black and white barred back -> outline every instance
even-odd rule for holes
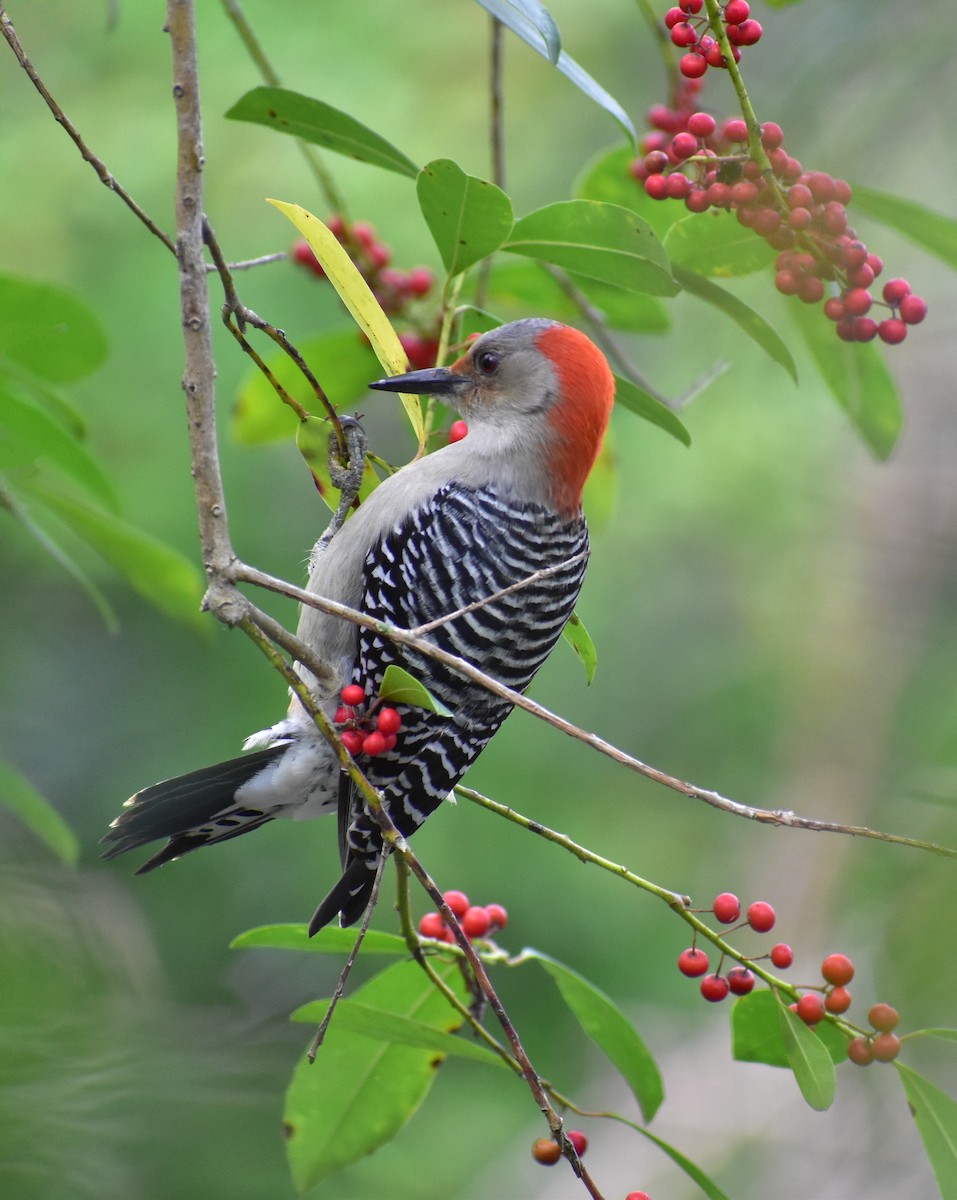
[[[540,505],[500,496],[490,487],[470,488],[450,482],[390,532],[366,557],[363,611],[399,627],[412,628],[443,618],[551,567],[554,572],[437,626],[426,635],[439,647],[467,661],[515,691],[523,692],[554,646],[576,603],[586,568],[589,534],[582,514],[568,518]],[[395,662],[420,680],[452,713],[450,718],[418,708],[400,706],[403,722],[396,749],[363,764],[369,781],[382,792],[392,821],[408,837],[440,804],[502,723],[513,706],[439,661],[363,629],[353,678],[374,696],[386,667]],[[361,859],[374,868],[382,845],[377,826],[354,795],[349,806],[348,861]]]

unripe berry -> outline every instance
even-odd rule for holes
[[[362,746],[362,752],[371,757],[377,757],[386,751],[386,740],[384,735],[377,731],[373,731],[365,735]]]
[[[679,70],[686,78],[693,79],[700,78],[706,72],[708,64],[705,58],[698,54],[694,53],[689,53],[682,56],[679,62]]]
[[[755,978],[752,972],[742,966],[737,966],[728,971],[727,980],[731,992],[737,995],[745,995],[751,992],[755,983]]]
[[[768,902],[758,901],[751,904],[747,910],[747,921],[755,931],[762,933],[767,932],[774,926],[776,915],[772,906]]]
[[[447,929],[444,921],[438,912],[429,912],[422,917],[419,923],[419,932],[422,936],[438,940],[443,940]]]
[[[543,1165],[551,1166],[557,1163],[562,1156],[561,1148],[552,1138],[539,1138],[532,1145],[532,1156],[535,1161]]]
[[[502,929],[506,926],[508,919],[508,914],[506,909],[498,903],[493,903],[486,906],[486,911],[489,917],[491,929]]]
[[[848,956],[840,953],[835,953],[827,956],[822,962],[821,973],[826,982],[838,987],[846,986],[853,979],[855,971],[853,963]]]
[[[443,893],[443,899],[445,903],[459,920],[463,918],[471,906],[467,895],[460,891],[455,890],[451,890]]]
[[[806,993],[799,998],[795,1010],[800,1019],[809,1025],[814,1025],[822,1019],[825,1013],[825,1006],[824,1001],[819,993]]]
[[[827,995],[825,999],[825,1007],[828,1012],[835,1015],[840,1015],[847,1011],[851,1005],[852,1000],[850,992],[844,987],[839,986],[832,989]]]
[[[463,932],[470,938],[483,937],[488,933],[491,924],[488,912],[484,907],[471,906],[461,919]]]
[[[719,1002],[725,999],[729,991],[729,984],[724,977],[712,974],[706,976],[701,980],[700,989],[702,996],[710,1002]]]
[[[379,732],[387,737],[390,735],[398,733],[402,725],[402,720],[401,716],[395,708],[389,707],[384,707],[380,711],[377,717],[376,727]]]
[[[365,697],[365,693],[363,687],[357,684],[350,684],[343,688],[341,693],[341,697],[343,704],[351,707],[355,707],[364,703]]]
[[[588,1145],[588,1140],[585,1134],[577,1130],[567,1131],[567,1138],[572,1144],[580,1158],[585,1152]]]
[[[741,910],[740,902],[737,896],[731,893],[721,893],[715,899],[713,905],[713,912],[718,921],[724,924],[731,924],[739,919]]]
[[[872,1006],[868,1013],[868,1019],[873,1028],[881,1032],[886,1033],[894,1029],[899,1021],[899,1015],[896,1009],[885,1003],[877,1003]]]
[[[854,1038],[848,1043],[847,1056],[851,1062],[861,1066],[869,1065],[874,1059],[872,1042],[867,1038],[859,1036]]]
[[[448,439],[450,444],[460,441],[466,437],[468,432],[468,428],[467,423],[460,419],[453,422],[449,429]]]
[[[701,950],[693,947],[685,950],[679,955],[678,962],[679,970],[688,977],[694,978],[705,974],[709,966],[709,960],[707,954]]]
[[[881,1062],[890,1062],[898,1056],[900,1049],[900,1038],[893,1032],[881,1032],[873,1040],[872,1044],[874,1060]]]

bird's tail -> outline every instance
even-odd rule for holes
[[[343,928],[352,925],[362,916],[369,904],[375,884],[377,861],[353,856],[347,863],[339,880],[317,908],[309,924],[308,930],[310,938],[339,915],[339,923]]]
[[[236,790],[288,749],[288,743],[280,743],[258,751],[155,784],[140,791],[129,799],[101,843],[109,845],[102,858],[109,859],[162,837],[169,838],[167,844],[136,871],[143,874],[200,846],[226,840],[256,828],[273,818],[271,813],[242,805],[235,800]]]

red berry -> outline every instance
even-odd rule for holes
[[[685,950],[679,955],[678,962],[679,970],[688,977],[694,978],[703,975],[708,970],[709,962],[707,954],[703,951],[694,947]]]
[[[651,1200],[651,1198],[647,1192],[641,1191],[633,1191],[626,1195],[625,1200]]]
[[[434,366],[438,350],[438,342],[434,339],[421,337],[417,334],[407,332],[399,335],[399,340],[412,368],[417,369],[422,369]]]
[[[858,267],[848,270],[847,276],[849,284],[854,288],[869,288],[874,281],[874,273],[872,268],[865,262]]]
[[[761,127],[761,142],[763,147],[768,151],[776,149],[783,145],[784,137],[784,132],[780,125],[775,122],[765,122]]]
[[[728,971],[727,980],[731,992],[737,995],[745,995],[751,992],[755,983],[755,978],[752,972],[742,966],[737,966]]]
[[[697,112],[688,117],[687,131],[697,138],[706,138],[711,136],[715,132],[716,126],[715,120],[710,114],[703,112]]]
[[[740,902],[737,896],[731,893],[721,893],[715,899],[713,905],[713,912],[718,921],[724,924],[730,924],[738,920],[741,912]]]
[[[535,1161],[543,1165],[550,1166],[556,1164],[562,1156],[561,1148],[552,1138],[539,1138],[532,1145],[532,1156]]]
[[[731,199],[733,205],[738,206],[749,204],[757,197],[758,193],[757,187],[753,182],[746,180],[741,180],[732,185],[731,190]]]
[[[317,259],[308,242],[304,240],[297,240],[292,247],[292,258],[298,264],[305,267],[320,277],[324,277],[325,273],[321,265]]]
[[[689,178],[680,171],[676,171],[667,176],[667,196],[671,199],[685,199],[690,192],[692,186]]]
[[[877,1003],[871,1007],[868,1013],[868,1019],[873,1028],[883,1033],[888,1033],[896,1027],[899,1021],[899,1015],[896,1009],[885,1003]]]
[[[428,293],[434,285],[435,279],[434,273],[426,267],[419,267],[411,269],[406,277],[406,286],[411,295],[422,296]]]
[[[662,200],[668,198],[668,178],[661,174],[651,174],[644,182],[644,190],[649,197],[656,200]]]
[[[776,917],[774,908],[768,902],[756,901],[749,906],[746,914],[748,922],[754,930],[761,933],[768,932],[774,925]]]
[[[449,429],[448,439],[451,444],[460,441],[466,437],[468,432],[468,428],[467,423],[460,419],[453,422]]]
[[[647,154],[643,160],[643,164],[648,175],[658,174],[664,171],[670,164],[669,156],[663,150],[656,150]]]
[[[873,1040],[872,1044],[874,1060],[881,1062],[890,1062],[898,1056],[900,1048],[900,1038],[893,1032],[881,1032]]]
[[[684,21],[686,16],[682,9],[674,7],[669,9],[665,15],[664,22],[666,28],[671,29],[677,24]],[[656,123],[649,112],[648,116],[651,123]],[[665,108],[661,104],[654,108]]]
[[[857,339],[857,318],[843,317],[838,320],[835,328],[838,336],[843,340],[847,342],[855,342]]]
[[[815,276],[808,276],[802,279],[798,292],[799,298],[805,303],[817,303],[823,299],[825,290],[823,281],[819,278]]]
[[[506,909],[498,903],[493,903],[486,906],[486,911],[489,917],[491,929],[502,929],[506,926],[508,919],[508,914]]]
[[[901,302],[903,298],[911,293],[911,286],[908,281],[902,278],[898,278],[887,281],[884,285],[882,293],[885,302],[893,306],[895,306]]]
[[[705,58],[698,54],[694,53],[689,53],[682,56],[679,62],[679,70],[686,78],[693,79],[700,78],[706,72],[708,64]]]
[[[924,299],[915,295],[907,295],[901,300],[899,308],[900,317],[907,325],[917,324],[924,320],[927,312],[927,305]]]
[[[710,205],[706,190],[699,188],[693,186],[685,198],[685,205],[688,210],[695,213],[701,213],[707,211]]]
[[[853,978],[855,971],[853,963],[848,956],[840,953],[829,954],[822,962],[821,972],[825,981],[835,986],[845,987]]]
[[[380,755],[386,751],[386,740],[384,735],[377,731],[373,731],[365,735],[362,747],[362,752],[371,757],[375,757]]]
[[[739,118],[734,118],[725,122],[722,131],[724,138],[733,143],[739,143],[747,141],[748,135],[747,126],[744,120]]]
[[[712,974],[706,976],[701,980],[700,989],[702,996],[710,1002],[719,1002],[725,999],[729,991],[729,985],[726,979],[718,975]]]
[[[857,1065],[865,1066],[870,1064],[874,1059],[873,1045],[869,1038],[859,1036],[852,1039],[847,1045],[847,1056],[849,1060]]]
[[[859,287],[852,289],[845,294],[843,298],[845,314],[851,316],[862,316],[868,312],[873,302],[870,292],[863,288]]]
[[[460,891],[455,890],[451,890],[443,893],[443,899],[445,903],[459,920],[463,918],[471,906],[467,895]]]
[[[830,297],[824,304],[824,312],[827,317],[834,321],[840,321],[845,315],[843,301],[837,297]]]
[[[353,708],[346,706],[339,706],[336,710],[334,714],[333,720],[335,724],[344,724],[349,721],[354,719],[356,714]]]
[[[886,344],[898,344],[905,340],[907,333],[907,327],[904,321],[893,318],[889,318],[880,322],[878,326],[878,335]]]
[[[742,46],[748,46],[756,44],[760,39],[763,33],[763,28],[757,20],[749,19],[737,25],[737,40],[736,44]]]
[[[351,228],[351,232],[354,239],[362,247],[367,250],[371,249],[376,240],[374,227],[368,222],[360,221],[354,223]]]
[[[343,744],[348,753],[354,757],[362,751],[364,740],[363,734],[356,730],[344,730],[340,736]]]
[[[799,1018],[808,1025],[814,1025],[822,1019],[825,1013],[825,1006],[824,1001],[820,994],[815,992],[802,995],[797,1002],[795,1010]]]
[[[483,937],[488,933],[491,924],[488,912],[484,907],[471,906],[461,919],[463,931],[468,938]]]
[[[671,30],[670,37],[674,45],[683,48],[691,47],[696,45],[698,41],[698,37],[696,32],[693,27],[685,22],[674,25]]]
[[[825,1007],[827,1011],[832,1014],[839,1015],[847,1011],[851,1005],[852,999],[850,992],[846,988],[838,986],[832,989],[825,997]]]
[[[725,183],[716,181],[710,184],[706,190],[706,195],[711,206],[716,207],[722,207],[726,208],[731,206],[731,188]]]
[[[855,339],[860,342],[867,342],[872,340],[877,336],[878,330],[878,323],[872,318],[866,317],[859,317],[854,319]]]
[[[385,707],[380,710],[377,718],[376,727],[378,731],[387,737],[390,735],[398,733],[402,725],[402,719],[397,710],[391,707]]]
[[[419,932],[422,936],[438,940],[444,940],[447,929],[444,921],[438,912],[429,912],[422,917],[419,923]]]
[[[344,705],[355,707],[364,703],[365,697],[365,693],[363,687],[357,684],[350,684],[343,688],[341,694],[341,698]]]
[[[588,1140],[585,1134],[577,1130],[567,1131],[567,1138],[572,1144],[580,1158],[585,1152],[588,1145]]]
[[[682,160],[694,155],[698,149],[698,140],[693,134],[686,132],[676,134],[671,144],[672,150],[677,159]]]
[[[779,969],[785,969],[791,966],[793,962],[793,952],[790,946],[785,943],[779,943],[772,947],[770,954],[771,961],[774,966]]]
[[[747,19],[750,14],[750,7],[746,0],[729,0],[725,9],[725,19],[727,23],[734,24],[739,24]]]
[[[686,13],[693,15],[699,14],[703,6],[704,0],[678,0],[678,6]]]

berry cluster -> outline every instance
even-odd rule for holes
[[[340,697],[342,702],[335,712],[333,720],[338,729],[344,746],[354,758],[362,754],[375,757],[393,750],[397,743],[397,736],[402,726],[402,718],[397,709],[375,703],[366,707],[364,688],[359,684],[350,684],[342,689]]]
[[[558,1162],[562,1155],[561,1147],[553,1138],[538,1138],[532,1145],[532,1157],[540,1164],[550,1166]],[[574,1147],[579,1157],[583,1157],[588,1145],[587,1137],[580,1131],[572,1130],[567,1132],[567,1137]]]
[[[712,33],[708,15],[701,15],[705,0],[679,0],[678,6],[668,10],[665,17],[665,25],[675,46],[686,51],[679,61],[679,71],[688,79],[700,79],[709,67],[722,68],[727,66],[721,46]],[[750,7],[746,0],[729,0],[720,12],[735,63],[741,59],[740,47],[753,45],[760,40],[763,30],[759,22],[750,17]]]
[[[696,978],[701,977],[700,990],[703,997],[710,1002],[718,1002],[725,999],[729,993],[745,995],[753,989],[756,980],[753,972],[741,965],[734,966],[724,976],[720,972],[720,964],[717,972],[708,975],[710,964],[708,955],[695,944],[678,955],[678,968],[686,977]],[[747,909],[744,920],[738,927],[748,926],[758,932],[766,933],[774,926],[776,915],[772,905],[764,901],[754,901]],[[725,892],[717,896],[710,910],[721,924],[735,925],[741,917],[741,906],[738,897],[732,893]],[[793,957],[789,947],[782,942],[773,948],[771,955],[777,966],[788,966]]]
[[[503,929],[507,925],[508,915],[506,909],[496,902],[485,906],[472,906],[467,895],[460,891],[453,890],[443,893],[443,900],[458,920],[464,933],[469,939],[482,938],[497,930]],[[455,936],[439,912],[433,911],[425,914],[419,922],[419,933],[424,937],[454,944]]]
[[[339,214],[334,214],[325,221],[328,228],[343,246],[369,285],[383,310],[391,316],[409,316],[408,307],[428,295],[436,282],[432,270],[422,266],[404,272],[390,267],[391,251],[384,243],[378,240],[373,226],[367,222],[359,221],[349,224]],[[435,365],[439,342],[434,330],[401,333],[400,339],[411,366],[416,369]],[[319,278],[325,278],[325,272],[306,241],[298,240],[292,247],[291,258]]]
[[[848,1044],[847,1053],[849,1060],[858,1065],[869,1065],[872,1061],[889,1062],[896,1058],[900,1049],[900,1037],[894,1032],[899,1020],[899,1015],[891,1005],[884,1003],[876,1003],[869,1009],[868,1020],[874,1032],[867,1036],[856,1037]]]

